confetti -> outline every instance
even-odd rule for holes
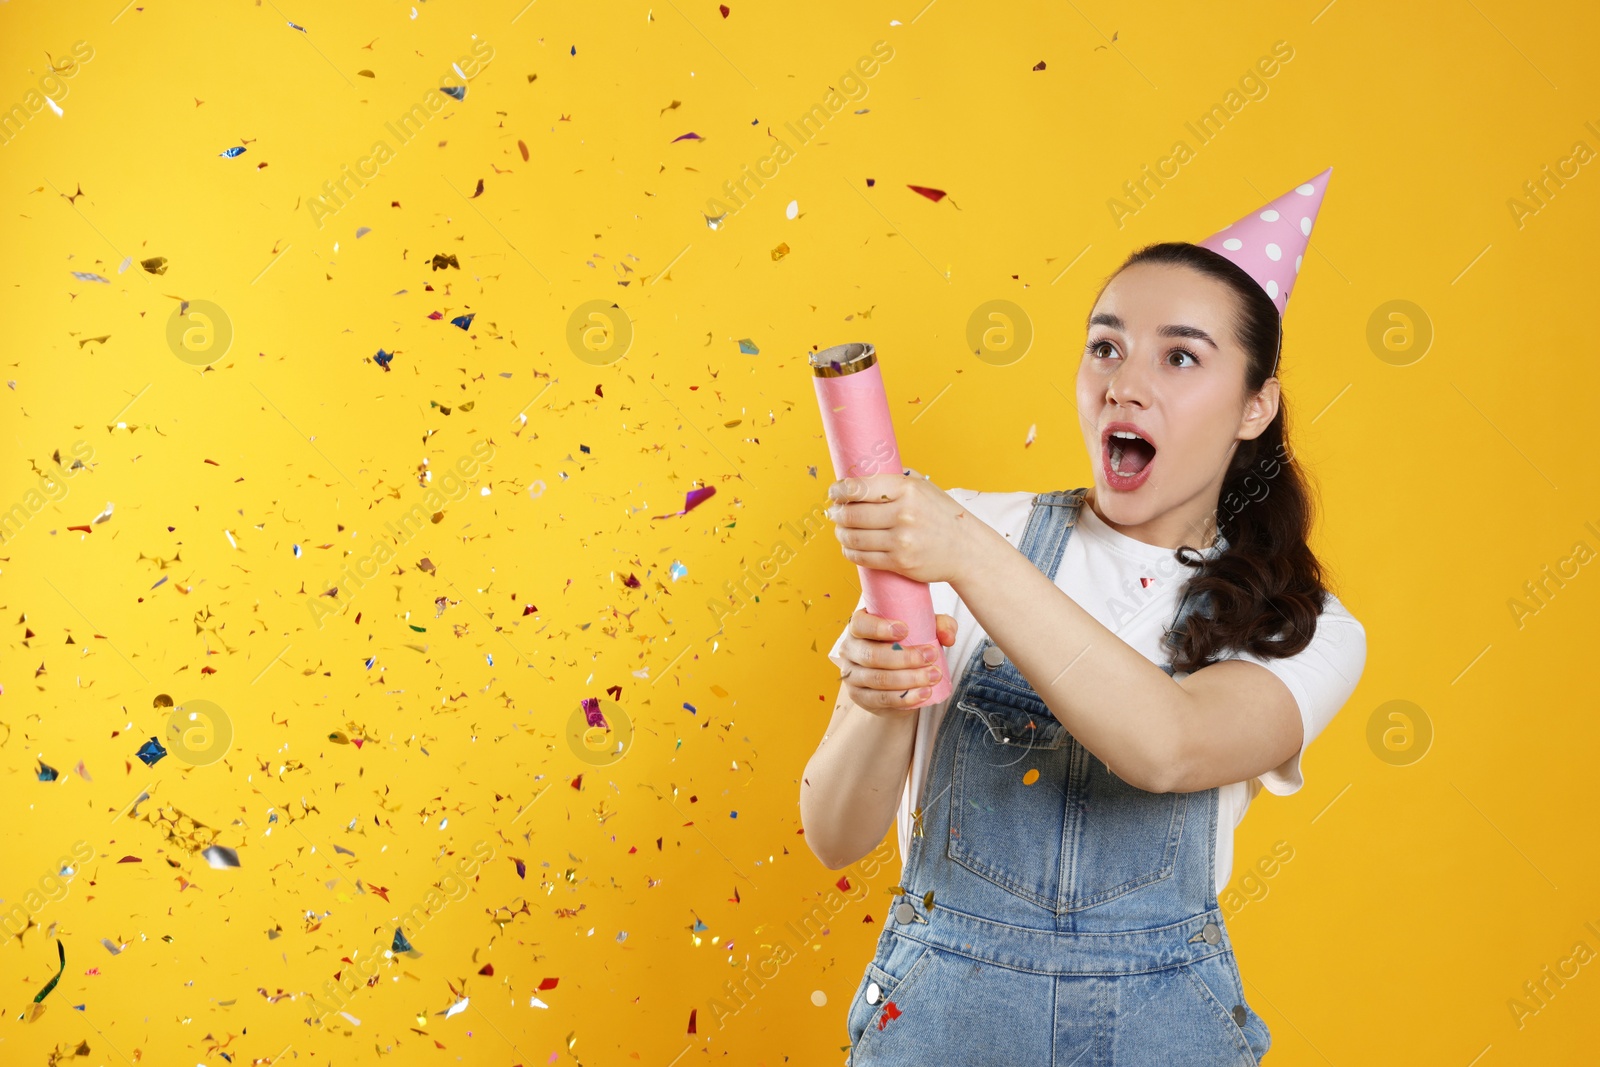
[[[110,280],[96,273],[73,271],[72,274],[75,278],[85,281],[92,281],[106,284],[110,284]]]
[[[650,516],[656,519],[667,518],[684,515],[715,494],[715,487],[705,487],[698,489],[692,490],[687,494],[684,508],[679,511],[663,515]]]
[[[37,775],[37,780],[43,782],[48,782],[57,780],[59,776],[59,771],[40,760]]]
[[[18,1018],[26,1017],[29,1022],[36,1020],[43,1012],[42,1002],[56,987],[64,971],[65,956],[64,947],[61,941],[57,939],[59,962],[58,972],[33,999],[33,1006],[26,1015]]]
[[[245,153],[248,150],[242,146],[231,147],[219,153],[219,156],[227,158],[235,158]]]
[[[202,854],[212,868],[216,869],[239,868],[240,864],[238,856],[235,850],[221,846],[213,845],[203,850]]]
[[[167,751],[156,737],[152,736],[144,745],[139,748],[136,754],[146,765],[152,766],[167,755]]]
[[[699,141],[704,139],[699,134],[692,132],[688,132],[673,139],[672,143],[685,140],[694,140]]]
[[[464,100],[466,93],[466,86],[441,86],[440,91],[453,98],[459,101]]]
[[[908,185],[908,188],[926,197],[935,202],[937,202],[945,198],[947,194],[944,190],[914,185]]]
[[[746,338],[738,341],[739,350],[741,354],[746,354],[750,355],[759,354],[759,350],[753,340]]]

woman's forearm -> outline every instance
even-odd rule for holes
[[[1188,694],[1171,677],[1085,611],[1012,544],[991,529],[974,527],[973,567],[950,584],[974,617],[1074,737],[1125,781],[1151,792],[1166,791],[1173,777],[1181,739],[1179,709]]]
[[[822,863],[835,870],[848,866],[877,847],[894,819],[908,774],[918,715],[912,710],[878,713],[861,708],[845,695],[842,685],[831,726],[805,767],[800,794],[800,811],[807,844]]]

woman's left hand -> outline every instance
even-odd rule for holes
[[[983,524],[956,500],[914,470],[908,475],[889,473],[843,479],[830,484],[828,516],[832,521],[845,558],[861,566],[895,572],[916,581],[954,583],[969,571],[975,552],[975,535]]]

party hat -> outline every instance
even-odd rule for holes
[[[1245,271],[1262,287],[1278,309],[1281,318],[1308,245],[1310,235],[1332,171],[1332,167],[1198,243],[1229,259]]]

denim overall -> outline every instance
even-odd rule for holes
[[[848,1011],[849,1067],[1254,1067],[1271,1047],[1271,1032],[1247,1001],[1213,882],[1219,789],[1187,793],[1149,793],[1122,780],[1072,736],[987,635],[958,674],[936,741],[896,899]],[[1036,494],[1019,550],[1053,580],[1087,489]],[[1187,614],[1187,597],[1165,639],[1172,648]],[[1206,611],[1209,598],[1201,596],[1189,611]]]

